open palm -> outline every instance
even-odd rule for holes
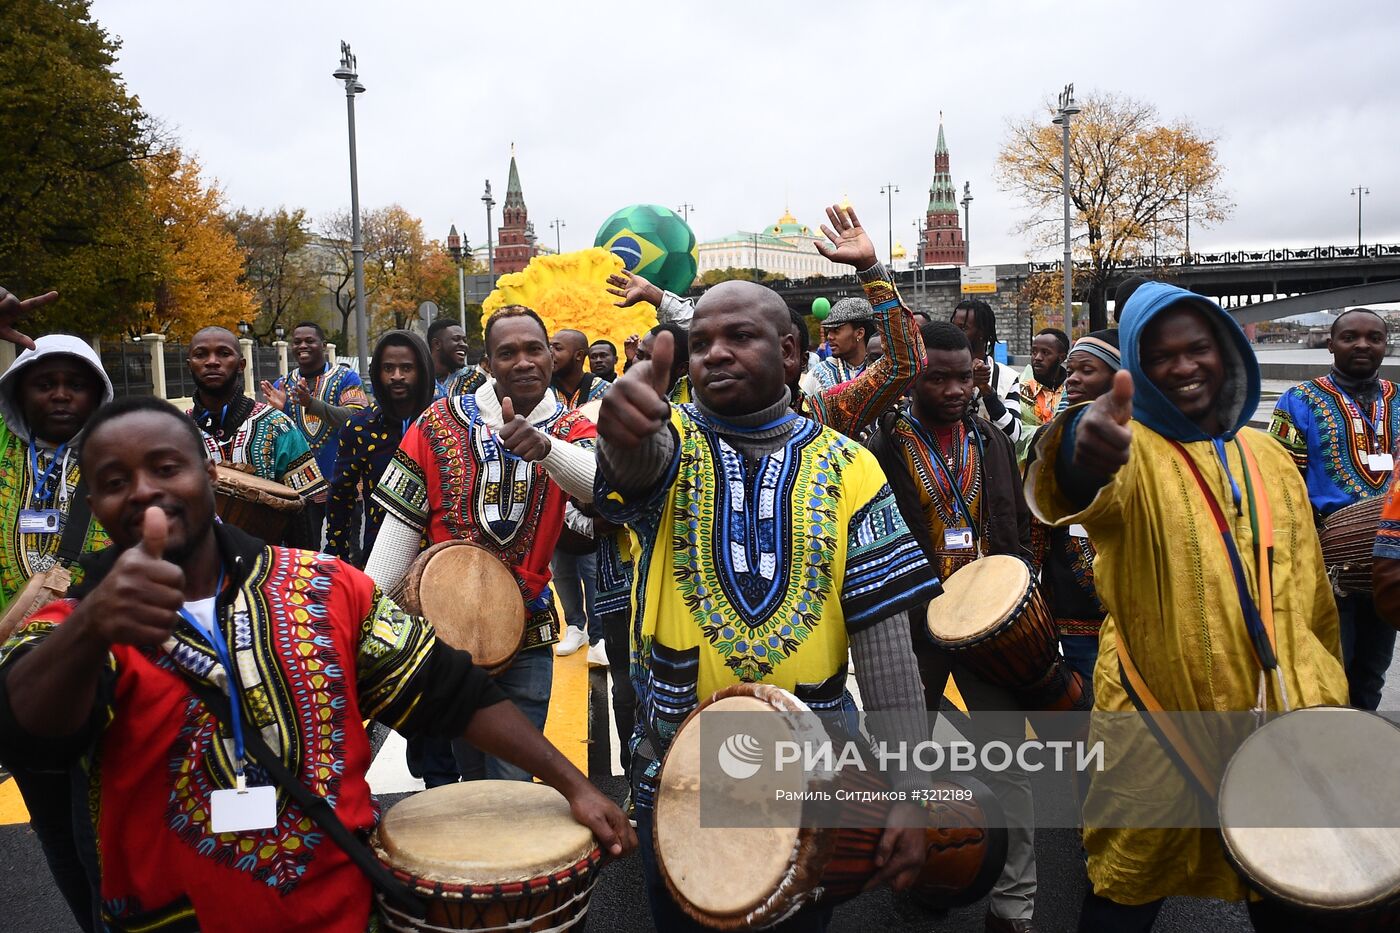
[[[817,241],[815,245],[821,254],[833,262],[851,266],[859,270],[867,269],[876,264],[876,253],[872,242],[860,224],[853,208],[834,205],[827,208],[827,215],[830,223],[820,227],[831,243]]]

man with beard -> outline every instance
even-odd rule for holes
[[[512,304],[493,313],[485,327],[486,353],[495,379],[471,395],[438,399],[409,429],[372,496],[386,513],[365,570],[386,591],[398,583],[424,545],[455,539],[466,540],[492,553],[512,571],[526,601],[527,623],[521,652],[494,680],[538,728],[543,728],[552,687],[553,657],[550,647],[559,637],[550,585],[550,562],[563,525],[567,498],[592,501],[594,472],[593,423],[568,406],[551,384],[553,361],[544,324],[533,310]],[[530,780],[530,773],[492,757],[481,762],[474,749],[456,743],[458,763],[463,776]]]
[[[435,397],[469,394],[484,383],[486,376],[477,367],[468,365],[468,342],[464,331],[458,324],[447,318],[438,318],[432,322],[427,331],[427,345],[432,359],[435,384]]]
[[[286,415],[267,404],[255,401],[243,392],[246,363],[236,335],[224,328],[212,325],[198,330],[190,342],[186,363],[196,387],[189,414],[203,433],[211,462],[226,463],[260,477],[290,487],[309,500],[325,499],[325,481],[303,435]]]
[[[364,407],[368,403],[358,374],[342,365],[337,365],[327,359],[324,330],[315,322],[301,322],[292,329],[292,347],[298,368],[280,377],[275,384],[262,381],[261,389],[269,404],[286,414],[301,431],[317,461],[322,477],[333,474],[338,431],[348,420],[353,411]]]
[[[83,849],[99,892],[102,929],[314,930],[359,933],[375,922],[371,884],[347,852],[375,823],[379,812],[366,779],[372,753],[363,721],[375,719],[408,734],[462,735],[529,768],[568,798],[574,818],[594,831],[607,851],[620,856],[635,843],[623,817],[516,709],[467,655],[437,641],[430,625],[401,611],[361,572],[325,554],[269,546],[213,519],[213,470],[195,425],[162,399],[136,396],[106,406],[93,417],[81,454],[95,516],[110,530],[116,547],[94,556],[82,587],[39,613],[10,640],[0,662],[0,754],[66,769],[86,801],[81,810]],[[345,850],[264,767],[273,756],[349,830]]]
[[[1278,399],[1269,430],[1289,451],[1305,479],[1314,510],[1322,520],[1345,506],[1384,495],[1394,472],[1394,459],[1400,439],[1400,408],[1394,383],[1377,376],[1387,348],[1387,325],[1378,315],[1368,309],[1353,309],[1335,318],[1326,344],[1334,360],[1330,373],[1289,389]],[[1378,707],[1396,641],[1396,629],[1377,615],[1370,591],[1346,593],[1337,597],[1342,651],[1353,706],[1373,711]]]
[[[996,361],[993,354],[997,341],[996,317],[990,305],[982,299],[971,298],[960,301],[955,307],[949,320],[961,329],[967,337],[974,357],[975,411],[1008,435],[1015,444],[1021,437],[1021,403],[1019,379],[1012,369]]]
[[[598,339],[593,341],[589,348],[589,357],[590,371],[597,377],[611,383],[617,378],[616,367],[618,356],[616,347],[611,341],[604,339]]]
[[[552,385],[561,395],[569,406],[575,408],[601,397],[611,383],[585,370],[589,345],[586,335],[576,329],[562,329],[551,338],[550,345],[554,368]]]
[[[1032,340],[1031,361],[1022,373],[1020,379],[1022,425],[1020,438],[1017,443],[1018,461],[1023,463],[1028,453],[1031,440],[1040,426],[1049,422],[1059,408],[1064,392],[1065,370],[1064,363],[1070,348],[1069,337],[1060,329],[1047,327],[1041,330]]]

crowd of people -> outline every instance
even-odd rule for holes
[[[1228,712],[1334,705],[1376,710],[1400,620],[1400,497],[1393,482],[1400,413],[1394,383],[1377,377],[1388,346],[1385,320],[1364,308],[1337,316],[1329,339],[1332,371],[1284,392],[1267,433],[1247,427],[1260,403],[1260,367],[1239,325],[1212,300],[1158,281],[1128,280],[1115,297],[1117,327],[1072,337],[1050,326],[1036,334],[1023,372],[998,359],[997,317],[984,300],[962,300],[945,321],[910,312],[851,208],[830,207],[821,253],[855,273],[865,297],[839,300],[822,323],[821,356],[812,350],[807,320],[762,284],[726,281],[692,302],[624,272],[608,280],[619,305],[654,304],[658,325],[618,347],[570,328],[550,334],[536,309],[508,305],[484,322],[484,357],[469,363],[467,334],[448,320],[378,338],[367,379],[328,358],[322,327],[307,321],[291,331],[296,367],[252,396],[238,338],[219,326],[194,334],[187,359],[197,389],[187,411],[148,397],[116,398],[98,357],[76,336],[24,337],[24,317],[56,296],[21,299],[0,290],[0,336],[24,348],[0,380],[0,558],[0,760],[20,786],[54,878],[84,930],[367,929],[374,887],[357,854],[275,776],[284,770],[325,801],[352,838],[376,826],[367,724],[376,720],[408,736],[410,767],[430,787],[485,778],[549,783],[612,856],[640,849],[651,916],[660,931],[701,929],[664,884],[653,835],[660,766],[684,719],[713,692],[737,683],[773,683],[825,715],[853,714],[859,705],[917,742],[952,681],[979,740],[1022,740],[1027,723],[990,714],[1042,708],[931,638],[924,618],[951,578],[993,555],[1023,561],[1048,610],[1078,709]],[[1253,896],[1212,829],[1087,825],[1083,837],[1089,886],[1081,931],[1148,931],[1171,895],[1246,901],[1257,929],[1292,929],[1276,903]],[[391,599],[424,551],[451,540],[474,543],[510,570],[525,609],[519,652],[491,675]],[[588,664],[609,666],[629,797],[619,808],[543,738],[556,657],[587,649]],[[1009,828],[1006,859],[987,900],[987,931],[1037,930],[1034,798],[1025,773],[1006,771],[993,784]],[[303,503],[281,540],[263,541],[214,515],[221,466],[283,486]],[[1375,554],[1374,587],[1341,588],[1316,531],[1343,509],[1385,499],[1363,530]],[[883,830],[875,882],[906,889],[925,859],[924,831],[901,803]],[[1181,800],[1194,793],[1171,748],[1143,741],[1117,762]],[[1092,780],[1084,806],[1132,811],[1132,784]],[[63,599],[27,603],[31,584],[59,570],[72,577]],[[824,930],[832,910],[818,901],[781,923],[781,930]],[[230,810],[227,791],[276,787],[257,813]]]

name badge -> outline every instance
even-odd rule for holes
[[[967,527],[945,529],[944,534],[945,547],[953,550],[968,549],[973,548],[973,538],[972,529]]]
[[[1068,529],[1069,535],[1074,538],[1088,538],[1089,536],[1086,528],[1081,524],[1071,524]]]
[[[18,529],[21,534],[55,534],[59,532],[62,519],[61,512],[56,509],[22,509],[18,514]]]
[[[215,833],[238,832],[273,828],[277,822],[276,788],[272,786],[258,786],[216,790],[211,793],[211,831]]]
[[[1384,453],[1380,454],[1372,454],[1368,455],[1368,466],[1371,471],[1376,472],[1391,472],[1394,468],[1393,456],[1389,453]]]

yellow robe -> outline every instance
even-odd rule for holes
[[[1256,706],[1259,674],[1230,568],[1213,518],[1188,467],[1166,437],[1134,421],[1129,461],[1084,511],[1076,511],[1059,488],[1054,468],[1069,410],[1054,421],[1039,442],[1025,485],[1032,511],[1047,524],[1084,524],[1097,550],[1093,573],[1098,593],[1109,614],[1103,626],[1094,680],[1095,712],[1131,713],[1135,709],[1120,682],[1116,648],[1119,630],[1125,633],[1135,665],[1164,709],[1188,711],[1245,711]],[[1132,813],[1131,824],[1142,826],[1147,815],[1208,807],[1153,739],[1139,730],[1127,747],[1106,745],[1106,769],[1113,777],[1092,782],[1086,812],[1111,817],[1084,831],[1094,892],[1122,904],[1138,904],[1177,894],[1240,900],[1249,896],[1241,878],[1226,861],[1215,829],[1111,827],[1113,813]],[[1272,511],[1275,531],[1273,586],[1277,652],[1292,707],[1347,704],[1349,695],[1340,657],[1338,614],[1323,564],[1306,488],[1286,450],[1266,434],[1245,427],[1238,435],[1257,460]],[[1237,516],[1229,485],[1212,444],[1204,441],[1183,444],[1226,514],[1256,602],[1257,572],[1248,510]],[[1233,442],[1226,446],[1230,470],[1243,491],[1245,467]],[[1208,748],[1205,765],[1219,775],[1227,762],[1210,759]],[[1271,683],[1269,706],[1280,708]],[[1175,798],[1174,808],[1160,805],[1166,797]]]

